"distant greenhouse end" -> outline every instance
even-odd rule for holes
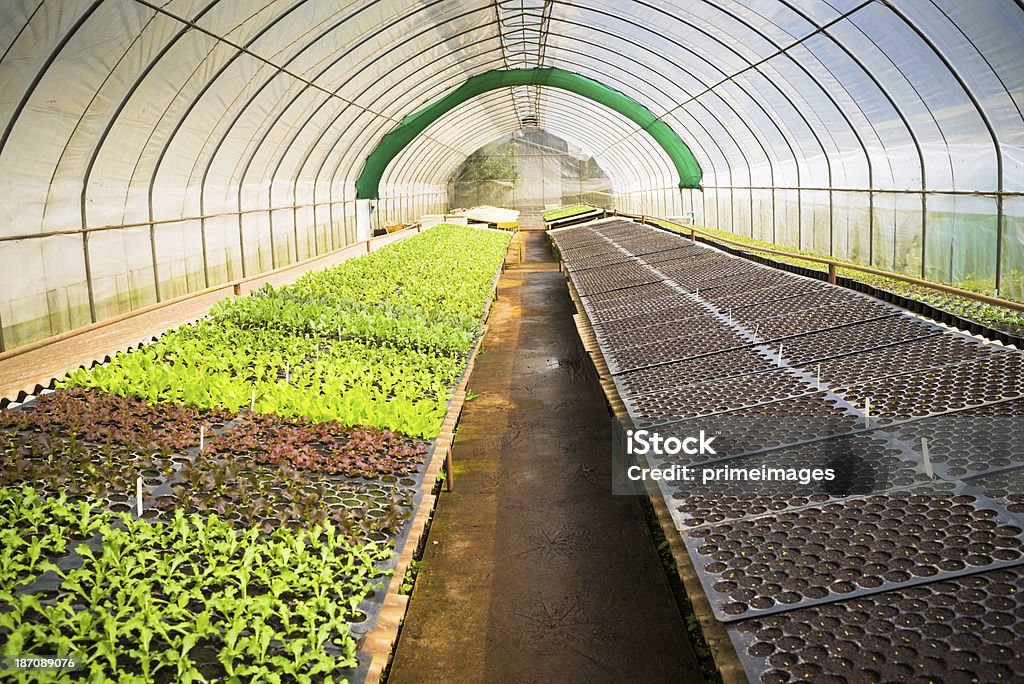
[[[661,146],[672,161],[679,176],[679,188],[700,188],[702,175],[701,168],[688,147],[669,126],[646,107],[620,92],[584,76],[557,68],[529,68],[531,69],[494,70],[472,77],[452,92],[404,119],[382,139],[368,157],[356,182],[357,199],[376,199],[379,195],[379,182],[389,163],[411,142],[429,126],[454,108],[472,98],[486,92],[506,87],[533,85],[547,86],[569,91],[590,99],[615,111],[631,120],[644,130]]]

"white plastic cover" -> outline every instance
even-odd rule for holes
[[[610,177],[618,208],[677,216],[692,210],[700,223],[1017,297],[1024,296],[1024,42],[1024,11],[1015,0],[884,2],[880,0],[645,0],[641,2],[512,0],[4,0],[0,13],[0,346],[10,347],[152,302],[279,266],[354,240],[354,182],[368,153],[396,123],[473,76],[495,69],[546,66],[577,72],[625,93],[656,113],[690,145],[704,172],[704,192],[676,189],[670,162],[645,132],[596,103],[561,91],[525,87],[480,95],[437,123],[395,159],[385,175],[377,213],[396,223],[448,208],[448,178],[475,149],[523,127],[537,125],[593,156]]]

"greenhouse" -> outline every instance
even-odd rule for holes
[[[0,632],[0,682],[384,682],[973,683],[1024,682],[1024,4],[1019,0],[486,0],[6,0],[0,4]]]

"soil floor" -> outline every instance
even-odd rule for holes
[[[390,684],[433,682],[702,682],[683,624],[638,498],[611,494],[611,423],[601,390],[572,323],[574,308],[543,231],[523,231],[525,264],[509,266],[499,281],[499,297],[492,309],[484,344],[468,386],[477,396],[466,404],[453,449],[455,492],[441,495],[389,679]]]

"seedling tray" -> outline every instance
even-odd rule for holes
[[[865,351],[802,366],[803,370],[816,375],[831,387],[844,387],[894,375],[898,375],[914,369],[933,369],[949,364],[979,360],[1006,353],[1009,348],[983,343],[973,338],[957,334],[946,334],[925,337],[870,351]],[[788,356],[789,347],[787,343],[784,347],[784,356]]]
[[[606,333],[595,330],[596,335],[602,346],[611,349],[620,349],[676,338],[708,331],[726,329],[714,318],[707,315],[694,314],[687,318],[665,323],[634,329],[627,329],[616,332]]]
[[[954,683],[1015,681],[1021,672],[1019,641],[1024,621],[1024,569],[1018,567],[991,571],[753,619],[726,626],[749,681],[776,684],[800,681],[844,683],[913,681]]]
[[[1024,518],[1024,465],[1016,468],[976,477],[966,480],[967,485],[978,490],[985,496],[999,501],[1006,506],[1007,510],[1019,518]]]
[[[754,349],[746,348],[706,355],[692,359],[651,367],[612,376],[621,397],[632,397],[671,388],[679,388],[698,383],[743,375],[756,372],[771,370],[777,366],[763,354]]]
[[[640,428],[720,413],[814,393],[815,389],[786,369],[777,369],[690,385],[683,388],[664,390],[636,396],[622,397],[630,415]]]
[[[601,253],[579,259],[565,260],[566,270],[575,273],[595,269],[603,269],[616,265],[636,262],[630,256],[616,251],[617,252]]]
[[[583,305],[589,320],[596,325],[600,325],[614,321],[629,318],[646,313],[657,313],[661,311],[687,305],[691,302],[686,296],[673,291],[668,291],[663,294],[653,298],[624,299],[608,303],[615,305],[604,308],[598,308],[602,305],[591,305],[584,298]]]
[[[616,374],[647,367],[692,358],[709,354],[748,346],[750,344],[734,331],[722,327],[680,337],[635,346],[618,350],[604,350],[611,374]]]
[[[922,493],[904,492],[850,498],[843,501],[691,530],[683,537],[716,617],[726,622],[878,593],[1024,563],[1024,529],[998,502],[972,494]]]
[[[773,468],[833,468],[837,473],[836,481],[807,484],[776,482],[718,482],[707,485],[697,482],[667,482],[662,485],[678,530],[682,530],[763,515],[768,513],[819,505],[848,498],[914,486],[951,487],[953,485],[934,481],[926,475],[918,457],[886,434],[875,431],[827,439],[738,457],[703,463],[701,467],[733,467],[758,468],[762,465]],[[660,465],[674,462],[670,456],[664,462],[654,461]]]
[[[840,327],[844,325],[897,315],[899,311],[891,306],[868,300],[858,301],[839,301],[826,305],[760,320],[753,324],[746,322],[747,327],[755,329],[758,340],[769,341],[821,330]],[[734,311],[730,314],[738,318],[740,314]]]
[[[937,476],[953,481],[1024,466],[1024,400],[1014,400],[900,424],[890,429],[893,438],[901,441],[920,455],[922,451],[922,438],[927,440],[930,461]]]
[[[837,391],[845,400],[862,408],[870,397],[872,417],[884,424],[914,418],[922,418],[1024,397],[1024,354],[1017,352],[991,354],[989,358],[952,364],[933,369],[916,371],[856,385]]]
[[[827,288],[780,298],[743,305],[737,304],[733,306],[733,316],[738,320],[752,327],[756,322],[771,318],[837,304],[860,301],[856,295],[833,288]],[[894,316],[897,311],[893,310]]]
[[[642,336],[647,329],[653,326],[658,327],[690,319],[707,316],[707,311],[697,303],[684,299],[679,301],[676,305],[652,312],[640,313],[613,322],[595,323],[594,328],[598,335],[607,335],[633,332],[638,336]]]
[[[889,348],[902,343],[945,333],[946,329],[909,315],[899,315],[788,338],[785,342],[785,357],[791,363],[798,366],[835,357],[882,348]]]
[[[741,290],[726,296],[717,297],[715,303],[719,309],[725,311],[754,304],[766,304],[795,297],[827,291],[820,282],[806,279],[791,278],[787,280],[774,280],[770,285],[754,291]]]

